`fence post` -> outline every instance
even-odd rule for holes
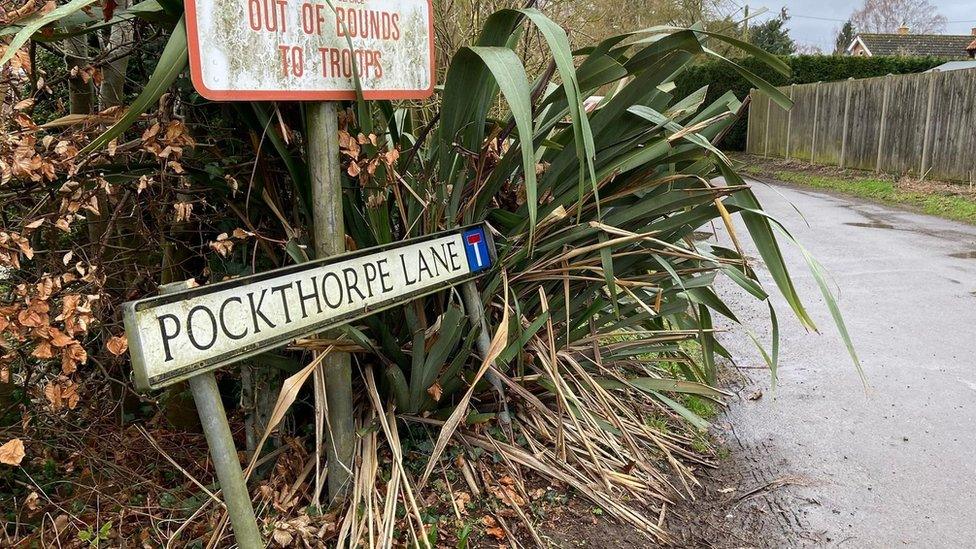
[[[814,90],[815,100],[815,105],[813,123],[813,127],[811,145],[811,153],[810,162],[811,164],[815,163],[816,142],[818,125],[819,115],[820,81],[815,84]]]
[[[848,137],[849,119],[850,104],[854,78],[850,77],[847,82],[846,87],[846,93],[844,113],[843,122],[841,152],[839,165],[840,169],[845,167],[846,159],[846,153]]]
[[[919,175],[919,180],[924,180],[928,168],[930,152],[931,130],[931,122],[934,99],[934,89],[935,79],[938,75],[937,71],[930,73],[928,91],[928,96],[924,128],[921,164]]]
[[[795,104],[791,108],[788,113],[788,120],[786,138],[786,152],[785,156],[786,160],[790,160],[791,131],[793,112]],[[794,92],[796,85],[794,82],[790,87],[790,100],[793,101],[794,97]]]
[[[883,92],[882,110],[880,116],[879,124],[878,147],[875,172],[881,172],[881,165],[886,126],[891,83],[892,79],[892,74],[888,73],[885,77],[885,82]]]
[[[768,159],[769,132],[769,127],[771,116],[771,96],[767,98],[767,105],[765,125],[764,140],[764,157]]]

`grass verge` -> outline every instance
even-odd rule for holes
[[[868,176],[863,172],[804,165],[796,162],[770,161],[751,157],[740,158],[748,163],[742,170],[752,175],[769,177],[784,182],[810,187],[835,191],[875,201],[911,207],[927,214],[969,223],[976,224],[976,195],[967,185],[938,182],[922,182],[905,177],[897,180],[892,176],[874,175]]]

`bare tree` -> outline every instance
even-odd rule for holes
[[[905,25],[915,34],[928,34],[944,32],[946,27],[947,21],[946,17],[938,13],[936,8],[927,0],[864,0],[863,6],[859,9],[854,11],[850,19],[859,32],[872,33],[895,33],[900,26]]]
[[[824,55],[824,51],[819,46],[812,44],[797,44],[795,53],[799,55]]]

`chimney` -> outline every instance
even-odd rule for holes
[[[908,35],[910,30],[908,26],[907,25],[903,23],[898,29],[898,31],[897,31],[899,35]]]

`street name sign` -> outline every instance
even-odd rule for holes
[[[330,0],[296,0],[186,0],[187,33],[192,80],[197,91],[207,99],[228,101],[273,100],[342,100],[355,98],[354,69],[359,78],[365,99],[421,99],[432,95],[435,81],[433,23],[431,0]]]
[[[379,247],[361,250],[228,281],[126,303],[123,315],[136,385],[141,390],[157,389],[286,344],[300,337],[310,335],[478,277],[495,263],[494,245],[486,226],[480,224]]]

